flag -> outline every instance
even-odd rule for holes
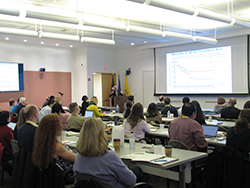
[[[118,73],[118,90],[121,91],[120,76]]]
[[[128,83],[127,79],[127,75],[125,75],[125,86],[124,93],[127,97],[128,96],[130,95]]]

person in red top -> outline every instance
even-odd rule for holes
[[[194,105],[190,103],[185,103],[182,108],[182,116],[177,118],[172,121],[169,127],[169,132],[170,140],[178,140],[186,144],[191,150],[196,151],[206,151],[207,149],[208,144],[206,140],[205,139],[205,135],[204,135],[202,126],[196,121],[194,120],[196,116],[196,109]]]
[[[13,130],[6,125],[10,122],[10,115],[8,111],[1,111],[0,114],[0,144],[1,142],[4,148],[6,146],[11,143],[10,142],[13,138],[14,140],[13,131]],[[6,154],[8,155],[9,153],[11,156],[12,152],[10,148]]]

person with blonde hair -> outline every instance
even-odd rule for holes
[[[44,169],[48,168],[49,165],[51,160],[54,160],[56,163],[61,158],[63,159],[70,164],[69,162],[74,162],[76,157],[76,154],[68,150],[58,141],[58,137],[61,136],[62,131],[63,129],[61,121],[58,114],[52,114],[46,115],[40,122],[35,134],[33,152],[33,161],[34,165],[40,169]],[[63,168],[65,168],[66,164],[65,166],[59,165]],[[72,163],[71,165],[71,169],[73,167]],[[67,170],[69,169],[65,169],[63,170]]]
[[[101,114],[98,109],[97,105],[98,101],[97,97],[93,96],[90,101],[90,103],[88,107],[87,106],[87,110],[93,111],[94,113],[93,112],[93,117],[100,117],[105,116],[106,113],[105,112]]]
[[[96,118],[88,118],[84,124],[82,130],[81,128],[79,139],[76,148],[78,153],[73,167],[73,172],[79,173],[88,174],[112,183],[116,188],[121,188],[130,187],[136,183],[136,177],[132,171],[128,169],[128,168],[117,155],[113,150],[108,150],[108,142],[104,130],[104,124],[100,119]]]

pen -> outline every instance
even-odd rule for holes
[[[167,162],[167,160],[156,160],[153,162]]]

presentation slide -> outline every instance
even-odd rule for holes
[[[212,48],[204,49],[187,51],[171,53],[166,53],[166,67],[167,93],[171,94],[192,93],[232,93],[232,73],[231,46],[227,46],[225,47]],[[221,70],[222,70],[228,74],[221,74]]]
[[[0,62],[0,90],[1,92],[8,91],[19,91],[19,67],[18,63],[8,63]]]
[[[197,42],[179,45],[174,45],[165,47],[157,48],[154,51],[155,56],[154,67],[154,74],[155,78],[154,83],[154,94],[163,95],[174,94],[181,95],[187,95],[191,94],[196,95],[220,95],[249,94],[249,64],[250,64],[248,56],[249,50],[248,48],[250,39],[248,36],[240,36],[224,39],[220,39],[216,45],[214,45]]]

